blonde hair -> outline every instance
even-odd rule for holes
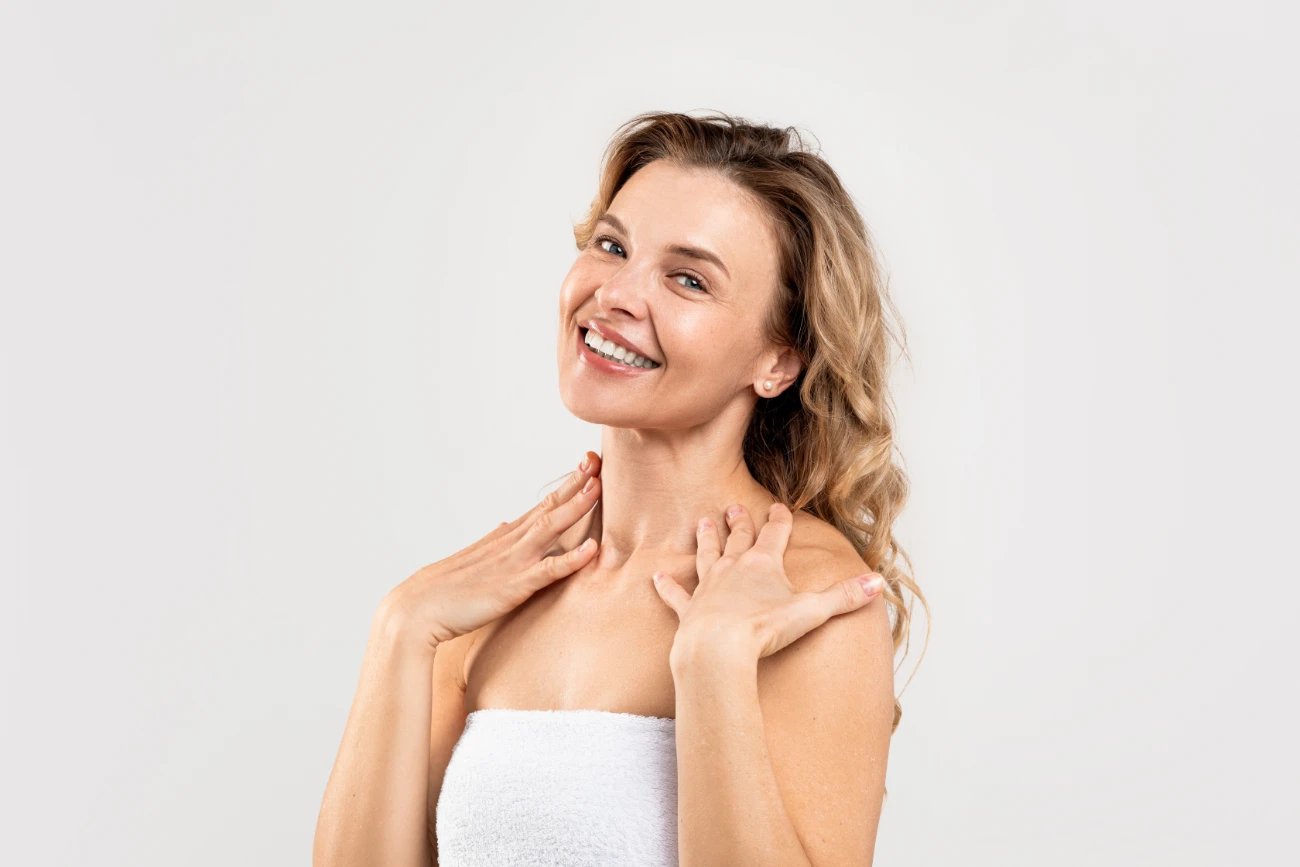
[[[891,632],[895,652],[910,645],[911,605],[904,605],[904,588],[921,601],[927,612],[926,649],[929,638],[929,605],[911,575],[911,561],[890,531],[908,497],[909,485],[905,471],[894,462],[892,398],[888,390],[891,345],[895,343],[907,354],[901,320],[896,334],[884,314],[898,315],[889,296],[870,234],[851,197],[827,161],[809,150],[795,127],[774,128],[717,112],[698,117],[680,113],[645,112],[620,125],[604,153],[597,195],[586,218],[573,227],[579,251],[588,246],[598,220],[630,177],[653,160],[665,160],[682,168],[715,171],[749,193],[772,219],[780,242],[779,291],[765,327],[773,344],[795,348],[803,365],[797,383],[774,398],[758,401],[743,442],[744,459],[753,477],[793,511],[804,509],[837,528],[848,538],[867,565],[886,579],[883,597],[893,609]],[[901,720],[902,706],[895,696],[891,735]]]

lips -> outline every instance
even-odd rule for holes
[[[577,333],[576,348],[579,364],[590,368],[603,374],[619,377],[637,377],[650,374],[658,368],[637,366],[607,357],[594,349],[584,339],[589,333],[596,340],[602,339],[593,331],[584,331],[579,329]]]
[[[590,351],[608,360],[615,361],[621,364],[641,369],[654,369],[658,367],[657,363],[645,358],[626,348],[602,337],[594,331],[588,330],[584,336],[584,343]]]
[[[605,323],[589,320],[578,324],[581,328],[585,328],[614,343],[634,352],[638,355],[658,364],[662,364],[662,361],[626,336],[620,333],[611,326]]]

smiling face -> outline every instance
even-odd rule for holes
[[[776,294],[779,265],[777,240],[768,217],[740,187],[715,173],[682,169],[659,159],[639,169],[621,188],[566,276],[561,288],[558,345],[560,392],[566,407],[580,419],[616,427],[681,429],[708,422],[736,401],[755,401],[764,380],[775,380],[771,395],[787,383],[771,367],[780,350],[765,341],[764,320]],[[587,341],[614,354],[608,360]],[[626,350],[637,353],[630,365]]]

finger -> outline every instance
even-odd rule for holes
[[[793,517],[790,509],[783,504],[778,502],[770,507],[768,520],[760,530],[755,543],[755,547],[764,549],[779,558],[784,555],[792,529]]]
[[[663,572],[655,572],[652,576],[653,584],[661,599],[678,615],[679,621],[684,614],[692,596],[675,579]]]
[[[524,542],[539,552],[547,551],[560,536],[592,508],[600,496],[601,480],[596,476],[590,476],[585,486],[566,501],[553,508],[538,515],[524,534]]]
[[[523,519],[517,519],[511,522],[503,522],[487,534],[465,548],[457,552],[447,559],[447,563],[452,566],[459,567],[470,564],[479,560],[490,550],[491,543],[501,538],[511,531]]]
[[[704,517],[697,525],[697,576],[701,581],[721,556],[721,543],[717,527],[711,519]]]
[[[727,509],[727,519],[730,530],[723,553],[727,555],[738,555],[749,549],[753,545],[755,536],[754,524],[748,510],[741,505],[735,504]]]
[[[493,543],[513,544],[544,509],[553,508],[555,504],[572,497],[590,477],[599,473],[601,466],[600,456],[587,450],[576,471],[569,474],[558,488],[532,508],[512,521],[502,523],[480,539],[448,558],[448,564],[460,567],[471,565],[489,554],[495,547]]]
[[[530,592],[534,591],[576,572],[589,563],[595,555],[598,545],[595,539],[589,538],[574,549],[544,558],[523,573],[525,582]]]
[[[474,552],[506,534],[516,525],[518,518],[516,521],[508,522],[502,522],[487,534],[469,546],[460,553],[462,554]]]
[[[780,618],[780,624],[771,644],[769,652],[775,652],[787,646],[820,626],[833,617],[864,607],[880,595],[883,584],[883,577],[874,589],[867,589],[867,581],[873,578],[874,572],[838,582],[823,591],[796,593],[794,599],[784,611],[784,617]]]
[[[573,497],[586,483],[590,478],[599,474],[601,466],[600,456],[588,451],[576,470],[570,473],[559,486],[525,513],[511,522],[505,534],[521,535],[529,529],[534,521],[547,512]]]
[[[884,587],[884,578],[876,573],[867,573],[838,582],[819,592],[796,595],[814,597],[809,603],[810,607],[821,612],[821,620],[809,627],[814,628],[832,617],[854,611],[865,606],[880,595]]]
[[[591,475],[600,473],[600,457],[593,452],[587,451],[577,469],[566,477],[560,486],[535,506],[512,521],[502,523],[480,539],[453,555],[452,562],[458,565],[464,565],[475,562],[486,554],[493,542],[503,539],[526,525],[544,511],[573,496]]]
[[[512,521],[502,522],[493,530],[470,549],[476,548],[480,545],[490,542],[507,534],[512,530],[519,526],[524,520],[526,514],[517,518]]]
[[[531,515],[535,517],[539,514],[548,511],[569,500],[583,487],[590,478],[599,474],[601,464],[599,456],[589,450],[575,471],[569,474],[560,485],[523,516],[515,521],[516,526]]]

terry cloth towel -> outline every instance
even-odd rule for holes
[[[677,867],[677,773],[674,719],[592,710],[488,709],[471,711],[448,764],[436,806],[438,867]]]

